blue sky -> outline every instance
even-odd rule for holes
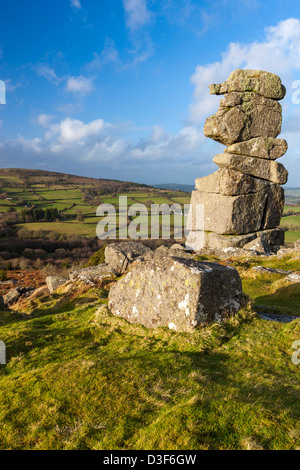
[[[0,0],[0,79],[6,83],[6,105],[0,105],[0,167],[37,168],[95,177],[135,181],[150,184],[172,182],[193,184],[196,177],[205,176],[218,168],[211,159],[225,147],[204,137],[203,128],[205,118],[217,111],[219,97],[209,95],[208,84],[223,82],[235,68],[249,68],[266,70],[278,74],[287,88],[287,95],[281,103],[283,107],[283,124],[281,137],[288,141],[289,151],[281,160],[290,173],[288,187],[299,187],[300,161],[300,107],[297,90],[300,73],[300,3],[289,0],[222,0],[218,1],[174,0]]]

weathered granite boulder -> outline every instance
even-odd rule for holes
[[[162,245],[156,249],[155,248],[154,254],[157,256],[163,256],[161,257],[167,256],[174,257],[191,258],[192,256],[191,254],[186,251],[187,250],[180,245],[178,245],[182,248],[178,248],[176,243],[170,247],[163,245]]]
[[[35,289],[28,287],[16,287],[18,288],[11,289],[8,293],[3,296],[4,307],[8,307],[12,305],[19,300],[20,297],[29,293],[33,291]]]
[[[46,283],[49,291],[51,295],[58,287],[59,287],[68,281],[68,279],[64,277],[60,276],[48,276],[46,279]]]
[[[275,138],[281,132],[282,116],[282,109],[279,102],[256,94],[257,93],[230,93],[226,95],[224,99],[220,100],[220,105],[218,110],[214,115],[207,118],[204,127],[204,135],[227,146],[229,146],[235,143],[249,140],[253,138],[266,136]]]
[[[241,69],[237,69],[232,72],[227,80],[220,84],[214,84],[210,85],[210,93],[218,95],[233,92],[254,92],[265,97],[278,100],[283,99],[286,93],[286,89],[282,84],[280,78],[275,74],[259,70]]]
[[[124,273],[132,262],[143,257],[152,252],[150,248],[140,242],[130,241],[114,243],[108,245],[105,250],[105,262],[109,265],[111,269],[120,274]]]
[[[185,247],[178,243],[173,244],[170,248],[170,250],[174,250],[176,251],[178,250],[185,251]]]
[[[285,279],[291,282],[298,283],[300,283],[300,273],[292,273],[288,275]]]
[[[224,167],[205,177],[197,178],[195,181],[195,189],[205,192],[234,196],[247,194],[256,192],[267,188],[269,184],[268,181],[253,177],[232,169]]]
[[[244,249],[257,252],[257,253],[262,254],[269,254],[271,253],[271,249],[264,238],[265,237],[259,237],[254,240],[244,245]]]
[[[285,233],[283,229],[279,227],[274,228],[256,232],[257,233],[257,237],[262,237],[269,246],[270,246],[277,251],[278,250],[280,246],[284,245],[284,233]]]
[[[186,241],[186,248],[190,250],[198,251],[202,249],[225,250],[228,248],[244,248],[246,244],[251,242],[259,237],[262,237],[272,252],[276,252],[284,243],[284,230],[277,227],[277,228],[239,235],[223,235],[212,232],[190,231]]]
[[[110,266],[104,263],[103,263],[96,266],[88,267],[73,271],[73,272],[69,273],[69,279],[72,281],[82,281],[88,283],[96,284],[105,279],[114,278],[117,274],[115,270]]]
[[[196,261],[177,257],[151,255],[121,278],[111,287],[109,295],[109,308],[113,314],[124,318],[133,323],[138,323],[151,328],[166,326],[177,331],[192,331],[199,326],[212,322],[220,322],[238,312],[244,302],[244,296],[242,289],[241,280],[237,271],[233,268],[213,263]]]
[[[249,156],[266,159],[275,160],[283,156],[286,152],[288,148],[287,142],[282,139],[278,139],[270,137],[256,137],[258,138],[253,138],[247,141],[235,143],[226,148],[224,152],[231,153],[241,155]]]
[[[300,250],[300,239],[298,240],[294,243],[294,247],[296,250]]]
[[[223,153],[215,156],[212,160],[220,167],[229,168],[241,172],[245,174],[280,184],[284,184],[287,182],[288,172],[282,164],[275,161],[260,158],[238,155],[227,153]]]
[[[186,229],[194,231],[199,229],[195,209],[199,205],[204,205],[204,223],[203,227],[204,231],[214,232],[218,234],[245,234],[275,227],[280,221],[283,208],[283,191],[281,187],[277,185],[270,184],[266,190],[262,190],[244,195],[234,196],[228,196],[221,194],[210,193],[197,190],[192,192],[191,203],[191,210]]]

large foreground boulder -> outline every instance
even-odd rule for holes
[[[177,331],[192,331],[199,326],[212,322],[220,322],[238,312],[244,301],[241,280],[237,271],[233,268],[209,262],[198,262],[194,260],[175,257],[151,255],[145,261],[141,262],[119,280],[111,287],[109,295],[109,308],[113,314],[124,318],[133,323],[138,323],[150,328],[166,326]]]

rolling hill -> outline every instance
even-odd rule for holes
[[[39,209],[43,211],[57,209],[58,217],[55,221],[42,220],[32,221],[25,217],[23,222],[18,225],[18,229],[26,228],[32,231],[36,231],[41,229],[67,235],[72,234],[89,237],[96,235],[96,226],[100,219],[96,215],[97,207],[101,204],[105,203],[114,205],[118,213],[119,196],[127,196],[129,205],[142,203],[148,207],[152,204],[189,204],[190,194],[179,190],[169,190],[156,188],[142,184],[114,180],[90,178],[67,174],[41,170],[7,169],[0,169],[0,212],[3,217],[15,213],[23,214],[34,209]]]

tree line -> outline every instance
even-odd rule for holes
[[[25,209],[21,210],[18,216],[19,221],[20,223],[43,222],[51,222],[57,220],[59,217],[59,213],[57,209],[58,208],[48,208],[44,209],[40,208],[35,208],[31,209]]]

